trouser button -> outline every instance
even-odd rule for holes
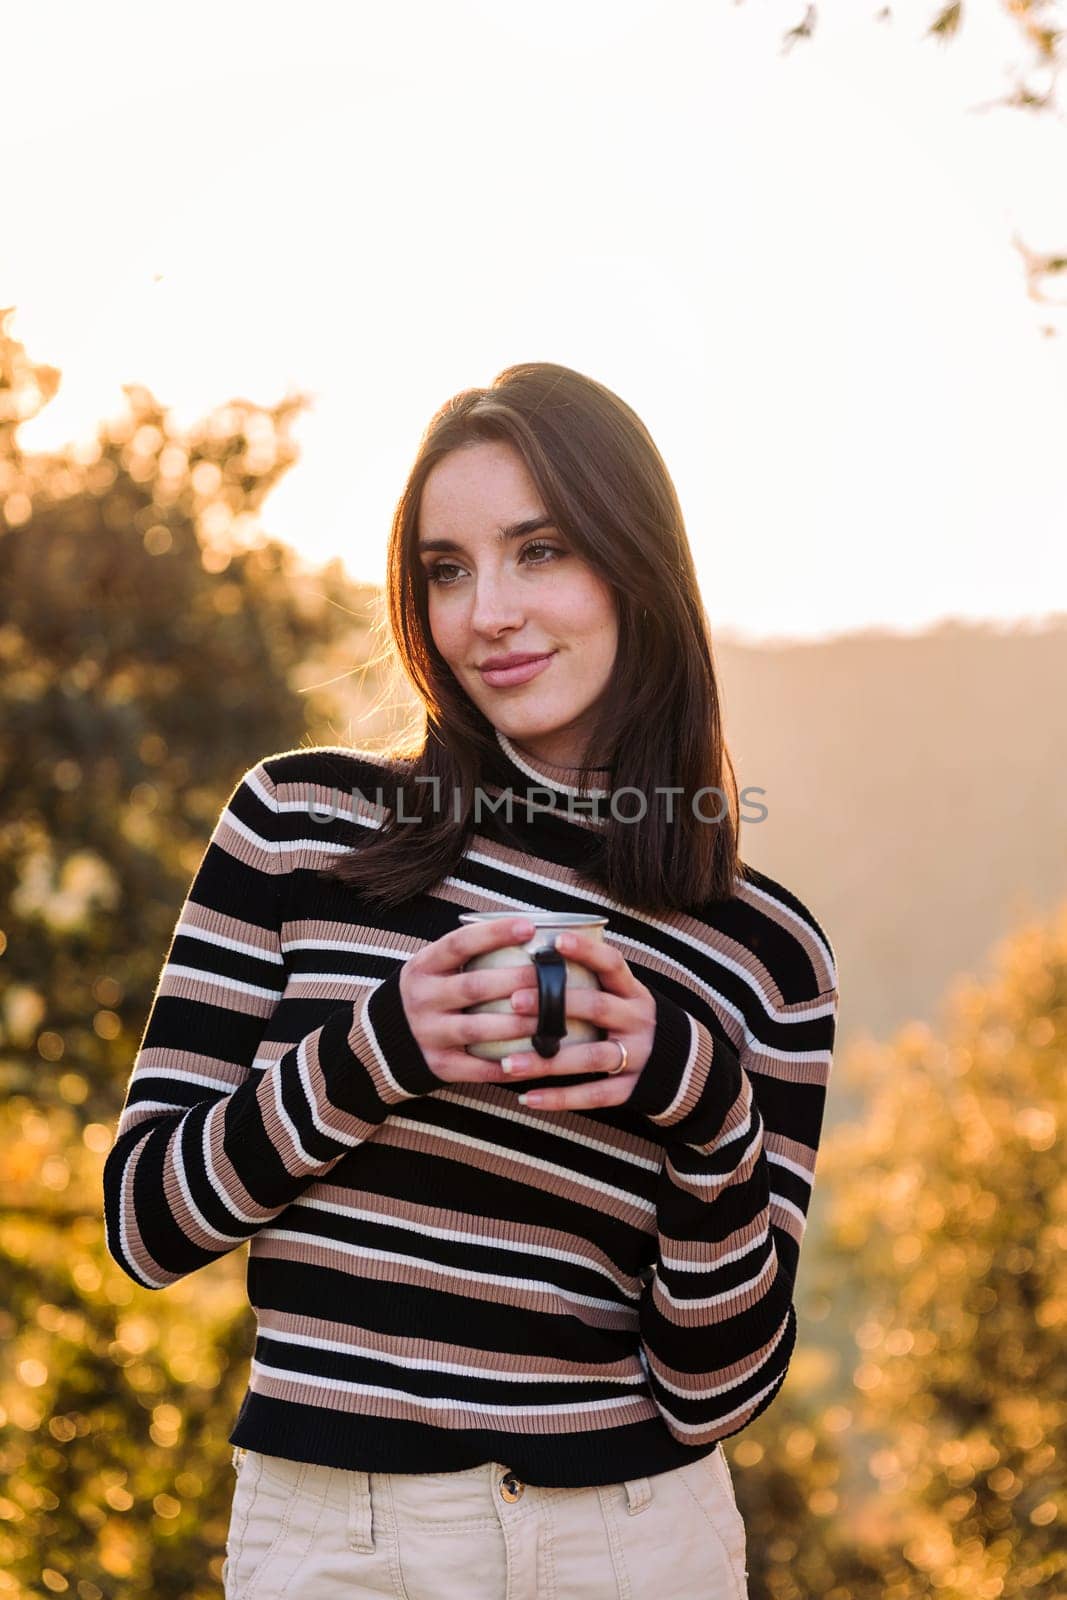
[[[523,1493],[525,1485],[514,1474],[507,1472],[500,1479],[499,1487],[502,1498],[509,1503],[513,1503],[519,1499]]]

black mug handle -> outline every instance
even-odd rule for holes
[[[537,1030],[532,1039],[534,1049],[542,1058],[550,1058],[558,1053],[561,1040],[566,1032],[565,1003],[566,963],[561,953],[553,947],[534,951],[532,958],[535,965],[539,997]]]

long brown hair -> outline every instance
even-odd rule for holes
[[[389,629],[403,669],[425,710],[425,728],[374,757],[383,792],[392,779],[397,802],[375,835],[321,871],[359,888],[368,901],[384,909],[424,891],[455,869],[474,831],[473,803],[487,758],[500,755],[493,726],[466,694],[434,644],[429,626],[426,575],[417,554],[419,502],[429,472],[452,450],[485,441],[505,441],[521,455],[553,521],[574,548],[614,589],[619,627],[617,652],[591,760],[611,767],[613,788],[634,786],[648,801],[641,820],[607,818],[595,831],[585,875],[620,903],[655,915],[733,897],[739,873],[737,781],[725,742],[711,640],[677,494],[663,459],[641,420],[619,397],[598,382],[564,366],[540,362],[514,365],[501,372],[489,387],[463,390],[441,406],[427,427],[392,521],[387,558],[386,599]],[[724,814],[716,823],[694,815],[691,797],[704,788],[721,792],[698,801],[704,815]],[[669,822],[657,786],[681,788]],[[584,767],[575,773],[575,783],[603,785],[603,777]],[[460,799],[443,807],[434,799],[441,794]]]

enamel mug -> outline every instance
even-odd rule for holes
[[[565,1017],[565,986],[601,988],[599,979],[591,969],[572,959],[565,959],[555,946],[556,937],[564,931],[572,931],[588,938],[602,940],[607,918],[591,914],[514,910],[462,913],[458,921],[467,924],[526,916],[534,925],[534,934],[525,942],[499,947],[480,953],[467,962],[462,970],[473,970],[483,967],[530,965],[535,971],[539,1000],[537,1025],[532,1037],[467,1044],[467,1052],[483,1059],[498,1060],[507,1054],[530,1050],[545,1058],[555,1056],[562,1045],[605,1039],[605,1031],[585,1019]],[[510,997],[505,996],[466,1007],[467,1012],[501,1012],[511,1015]]]

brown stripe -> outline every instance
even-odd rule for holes
[[[121,1176],[128,1202],[123,1207],[123,1219],[125,1226],[125,1246],[130,1259],[136,1268],[148,1279],[169,1284],[177,1281],[183,1274],[165,1271],[152,1257],[145,1244],[137,1219],[132,1199],[139,1163],[145,1147],[144,1142],[133,1150]]]
[[[760,915],[773,921],[800,944],[812,965],[820,991],[836,989],[837,975],[834,964],[828,957],[826,949],[806,920],[775,899],[770,889],[759,889],[749,881],[739,880],[736,892],[738,898],[754,908]]]
[[[280,955],[279,937],[276,931],[202,905],[190,899],[183,908],[176,933],[188,937],[190,927],[200,930],[209,936],[207,940],[197,940],[196,943],[209,943],[226,939],[240,942],[271,955]],[[274,961],[270,964],[281,972],[280,962]]]
[[[224,1148],[225,1126],[225,1105],[221,1102],[208,1115],[205,1123],[209,1155],[214,1174],[208,1173],[208,1182],[232,1212],[245,1214],[255,1220],[266,1220],[277,1214],[277,1208],[265,1207],[253,1199],[235,1170]],[[221,1248],[217,1243],[208,1247],[217,1250]],[[261,1094],[257,1089],[257,1100]]]
[[[236,820],[227,809],[219,819],[212,841],[236,859],[261,873],[272,876],[280,871],[279,853],[276,847],[268,843],[260,844],[245,837],[235,824]],[[243,824],[255,832],[254,824]]]
[[[518,1149],[477,1149],[478,1170],[520,1184],[526,1188],[553,1194],[573,1204],[607,1213],[634,1228],[647,1232],[653,1225],[654,1205],[623,1193],[613,1194],[593,1179],[569,1168],[554,1169],[550,1158],[544,1167],[534,1165],[534,1159]],[[444,1137],[444,1130],[391,1117],[379,1130],[375,1143],[422,1155],[453,1161],[463,1158],[468,1147],[463,1142]],[[549,1126],[561,1113],[548,1111],[541,1114]]]
[[[350,1278],[405,1285],[430,1292],[461,1293],[465,1300],[480,1300],[536,1314],[576,1319],[593,1328],[632,1331],[637,1327],[637,1309],[622,1305],[591,1305],[583,1302],[590,1298],[608,1299],[608,1295],[593,1297],[567,1293],[562,1289],[545,1289],[533,1284],[491,1282],[465,1268],[443,1266],[436,1271],[416,1260],[385,1259],[358,1247],[346,1246],[319,1236],[301,1235],[299,1239],[279,1239],[274,1229],[267,1227],[252,1237],[249,1257],[285,1260],[330,1269]]]
[[[531,1249],[543,1259],[545,1271],[556,1265],[552,1252],[563,1252],[586,1263],[591,1270],[609,1277],[624,1294],[637,1295],[641,1287],[641,1277],[623,1272],[607,1253],[588,1238],[561,1229],[485,1216],[473,1217],[467,1212],[422,1204],[416,1208],[408,1201],[325,1183],[315,1184],[314,1199],[334,1215],[345,1207],[368,1213],[385,1225],[396,1222],[409,1224],[402,1230],[415,1240],[431,1229],[453,1236],[456,1244],[463,1248],[465,1241],[458,1236],[475,1234],[478,1247],[495,1245],[505,1251],[514,1246],[524,1247],[521,1260],[532,1261]]]
[[[698,1395],[709,1388],[732,1387],[739,1385],[756,1372],[772,1353],[784,1336],[788,1323],[788,1313],[779,1328],[763,1345],[748,1353],[739,1360],[720,1367],[708,1367],[696,1372],[689,1372],[668,1366],[657,1357],[654,1351],[645,1349],[650,1371],[667,1387],[680,1391],[682,1395]],[[713,1397],[716,1406],[720,1411],[732,1409],[727,1392]]]
[[[764,1134],[764,1145],[766,1150],[774,1152],[804,1168],[809,1184],[814,1182],[816,1162],[816,1151],[806,1144],[765,1127]]]
[[[329,1340],[345,1347],[354,1355],[380,1356],[386,1360],[412,1363],[456,1365],[486,1373],[503,1373],[520,1378],[535,1372],[548,1374],[547,1379],[576,1377],[588,1380],[609,1380],[645,1382],[643,1370],[636,1354],[609,1362],[590,1364],[588,1360],[570,1361],[551,1352],[523,1355],[402,1334],[392,1334],[360,1326],[265,1307],[257,1313],[257,1331],[262,1334],[288,1335],[291,1342],[299,1343],[303,1339]]]
[[[318,1387],[296,1379],[278,1378],[263,1372],[253,1363],[248,1386],[254,1392],[271,1398],[353,1414],[372,1415],[441,1428],[487,1430],[505,1429],[512,1434],[579,1434],[614,1429],[654,1419],[659,1413],[651,1397],[639,1396],[621,1405],[608,1402],[604,1411],[580,1406],[561,1415],[550,1410],[527,1415],[509,1408],[481,1410],[474,1404],[452,1399],[442,1406],[369,1392],[362,1388],[354,1392],[331,1386]]]

